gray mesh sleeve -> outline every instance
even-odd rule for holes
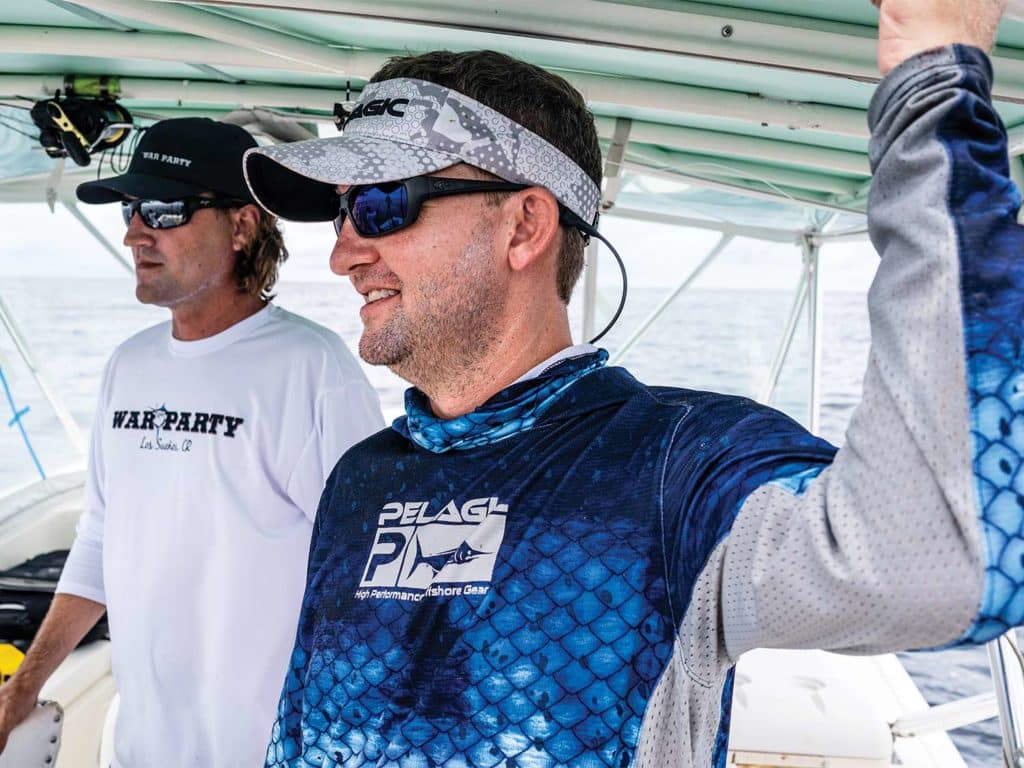
[[[881,85],[871,107],[874,180],[869,211],[870,234],[883,259],[869,296],[872,342],[863,399],[853,416],[845,444],[831,466],[799,493],[778,484],[763,485],[745,499],[729,539],[723,572],[721,613],[730,658],[756,647],[822,648],[866,653],[946,645],[964,636],[981,604],[986,563],[972,464],[974,460],[961,271],[962,231],[949,200],[955,165],[946,133],[951,125],[966,135],[986,129],[972,126],[976,104],[985,99],[986,84],[975,82],[977,53],[965,64],[961,48],[949,48],[918,56],[893,71]]]

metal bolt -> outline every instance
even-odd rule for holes
[[[734,33],[734,29],[732,25],[726,25],[722,27],[721,32],[722,37],[727,39],[732,37]]]

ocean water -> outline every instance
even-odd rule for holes
[[[765,385],[766,373],[780,341],[792,296],[782,291],[691,290],[676,303],[622,361],[641,381],[758,397]],[[90,425],[104,362],[118,342],[137,330],[165,319],[164,311],[136,304],[130,281],[123,279],[7,279],[0,286],[0,292],[30,345],[38,369],[86,434]],[[8,335],[0,331],[0,365],[12,399],[0,386],[0,491],[38,476],[28,449],[11,419],[18,411],[43,470],[50,472],[82,460],[72,451],[60,425]],[[826,293],[824,326],[823,395],[820,434],[841,445],[845,428],[859,397],[870,337],[864,293]],[[984,648],[948,652],[903,654],[903,660],[931,705],[992,689]],[[343,280],[331,282],[282,282],[276,303],[335,330],[354,348],[360,328],[357,311],[361,301]],[[807,423],[808,332],[801,322],[772,404]],[[993,720],[953,732],[954,740],[971,767],[1001,765],[998,724]],[[634,287],[622,319],[601,345],[614,352],[664,295],[660,288]],[[380,393],[386,416],[400,413],[405,384],[385,369],[366,367],[367,375]]]

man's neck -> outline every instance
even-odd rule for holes
[[[182,341],[196,341],[216,335],[260,311],[267,303],[255,296],[235,292],[219,301],[206,301],[198,305],[179,305],[171,308],[173,338]]]
[[[545,360],[573,344],[567,325],[556,333],[540,333],[518,338],[514,336],[497,345],[471,367],[463,368],[447,381],[435,381],[425,386],[420,383],[414,382],[430,399],[431,411],[440,418],[451,419],[471,412]]]

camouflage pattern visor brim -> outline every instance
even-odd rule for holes
[[[336,186],[380,183],[431,173],[464,162],[509,181],[547,188],[559,202],[586,222],[595,222],[600,195],[599,187],[573,160],[545,140],[495,110],[457,92],[423,80],[395,79],[367,84],[340,137],[251,149],[244,157],[245,178],[254,196],[266,209],[284,219],[299,221],[330,221],[337,215]]]
[[[401,145],[392,141],[343,135],[338,137],[264,147],[246,154],[243,162],[246,181],[255,198],[265,208],[282,219],[303,222],[332,221],[338,214],[337,186],[374,183],[401,179],[441,170],[463,162],[458,156],[436,152],[426,154],[418,147]],[[373,174],[368,164],[382,163],[386,160],[386,169]]]

